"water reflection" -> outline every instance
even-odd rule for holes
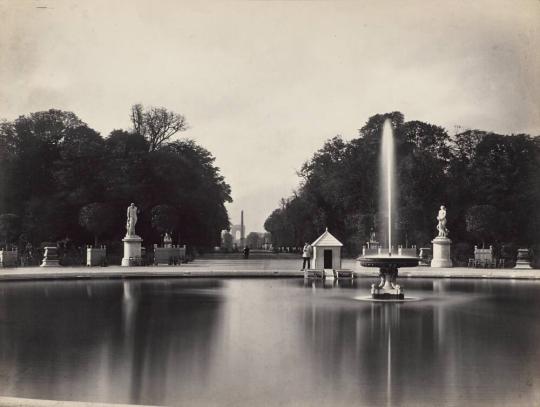
[[[449,282],[441,280],[432,283],[416,282],[408,284],[411,295],[423,297],[424,301],[416,303],[371,303],[359,305],[352,310],[349,303],[337,303],[333,306],[313,301],[301,317],[305,325],[306,342],[311,353],[308,357],[320,360],[317,368],[331,373],[331,385],[327,390],[336,389],[332,397],[343,400],[343,395],[356,392],[361,405],[433,405],[445,400],[451,404],[472,405],[482,404],[489,405],[526,404],[538,399],[538,388],[531,384],[535,376],[532,371],[538,372],[539,353],[534,344],[539,334],[537,323],[534,329],[524,328],[522,318],[530,313],[532,299],[538,306],[538,284],[524,283],[516,290],[506,291],[508,285],[501,282],[455,281]],[[537,306],[532,313],[537,318],[539,313]]]
[[[0,288],[0,394],[23,397],[173,405],[330,405],[335,406],[442,405],[531,405],[540,399],[540,353],[537,346],[540,339],[540,287],[538,283],[470,280],[406,280],[407,295],[423,298],[418,303],[372,303],[353,300],[368,291],[369,280],[341,280],[326,284],[320,281],[239,279],[223,280],[164,280],[133,280],[1,283]]]
[[[25,397],[77,400],[164,404],[167,397],[167,377],[193,377],[194,365],[203,370],[212,357],[213,334],[219,317],[220,297],[215,291],[220,286],[219,282],[189,284],[149,283],[138,281],[103,281],[99,282],[46,282],[25,283],[3,290],[1,298],[0,371],[1,394]]]
[[[358,288],[357,280],[353,279],[331,279],[309,278],[305,278],[303,281],[303,287],[310,287],[314,289],[321,288],[337,288],[335,287],[342,288]],[[300,285],[301,280],[296,280]]]

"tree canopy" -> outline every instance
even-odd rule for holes
[[[94,235],[94,245],[97,246],[99,236],[111,229],[112,223],[114,218],[113,213],[114,215],[113,209],[109,204],[95,202],[86,205],[82,207],[79,213],[79,223],[90,232]]]
[[[163,107],[151,107],[146,109],[140,104],[132,105],[131,116],[130,116],[134,132],[142,136],[147,140],[150,151],[157,150],[174,135],[179,132],[187,130],[187,123],[184,116],[170,111]]]
[[[182,242],[192,246],[211,247],[220,243],[220,231],[230,226],[224,203],[231,201],[230,188],[214,163],[213,155],[191,139],[170,140],[172,128],[181,131],[186,129],[184,117],[168,111],[160,120],[175,122],[160,126],[155,122],[164,108],[153,108],[148,111],[141,110],[144,119],[137,131],[114,130],[105,138],[72,113],[53,109],[21,116],[12,122],[0,120],[0,214],[12,214],[0,218],[10,222],[9,231],[14,230],[34,244],[68,238],[81,245],[101,237],[119,242],[125,232],[125,208],[134,201],[141,211],[136,231],[149,243],[159,242],[159,234],[164,230],[176,231],[175,239],[181,236]],[[164,204],[171,212],[152,220],[152,209]],[[3,237],[17,240],[11,233],[5,232]]]
[[[370,117],[357,136],[346,142],[340,135],[330,139],[299,169],[300,184],[293,196],[282,199],[280,206],[271,213],[265,223],[265,229],[272,233],[273,244],[279,246],[301,246],[304,241],[312,241],[328,227],[345,245],[345,250],[351,255],[357,255],[361,250],[361,245],[368,240],[372,228],[378,232],[378,241],[386,242],[386,214],[379,209],[379,161],[382,126],[387,117],[393,122],[396,154],[397,200],[394,228],[397,244],[427,246],[436,234],[436,216],[438,207],[444,203],[448,209],[448,226],[453,241],[474,244],[482,243],[481,239],[491,239],[491,244],[519,243],[531,246],[540,243],[540,213],[537,209],[540,205],[540,138],[526,135],[503,135],[477,130],[469,130],[452,136],[442,127],[419,121],[406,121],[401,112],[391,112]],[[475,215],[480,205],[489,205],[497,215],[497,221],[491,215],[488,221]],[[484,219],[488,213],[480,211]]]

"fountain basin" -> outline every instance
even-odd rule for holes
[[[380,280],[378,284],[372,284],[371,289],[371,297],[376,300],[405,300],[403,289],[397,283],[398,269],[401,267],[414,267],[418,265],[420,258],[408,256],[378,255],[373,256],[361,256],[358,259],[362,267],[378,267],[380,271],[379,276]]]
[[[418,266],[420,258],[415,257],[394,255],[390,256],[386,255],[374,255],[372,256],[362,256],[357,259],[363,267],[395,268],[406,267],[413,267]]]
[[[225,405],[243,407],[262,405],[336,407],[353,406],[362,407],[394,405],[413,406],[457,406],[493,407],[537,405],[540,392],[538,355],[540,308],[540,281],[485,279],[407,279],[407,298],[419,298],[416,302],[385,303],[359,300],[356,296],[368,296],[365,278],[336,282],[331,289],[321,279],[305,282],[303,278],[198,278],[39,280],[1,283],[0,387],[3,396],[61,400],[97,402],[179,406]],[[280,259],[272,262],[273,269],[283,270],[298,263]],[[329,372],[339,372],[339,385],[329,379]],[[503,394],[502,402],[494,402],[493,394]],[[503,340],[511,331],[513,340]],[[445,369],[451,361],[461,361]]]

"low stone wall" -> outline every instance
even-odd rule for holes
[[[96,247],[91,246],[87,246],[87,257],[86,266],[106,266],[106,246]]]
[[[168,265],[179,264],[185,261],[186,257],[186,245],[181,246],[177,246],[165,247],[154,247],[154,264],[157,265],[161,264]]]
[[[0,267],[14,267],[18,265],[18,251],[16,250],[10,251],[4,250],[0,250]]]
[[[6,397],[0,396],[0,407],[135,407],[135,405],[129,404],[103,403],[86,402],[66,401],[35,399],[12,397]],[[137,405],[137,407],[146,407],[142,405]],[[153,406],[145,406],[149,407]]]
[[[414,246],[410,248],[405,248],[400,246],[398,249],[398,253],[399,255],[404,256],[417,257],[417,250],[415,246]]]
[[[380,248],[369,248],[365,246],[363,248],[362,255],[365,256],[371,256],[380,254]]]

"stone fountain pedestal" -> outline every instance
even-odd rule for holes
[[[450,255],[451,240],[447,237],[437,237],[432,241],[433,247],[433,257],[431,263],[431,267],[442,268],[452,268],[452,263]]]
[[[380,270],[380,280],[379,284],[371,284],[371,295],[373,299],[392,300],[400,299],[399,300],[404,299],[404,292],[400,286],[397,282],[398,268],[396,267],[381,267]]]
[[[379,283],[371,285],[371,298],[375,300],[404,300],[404,289],[397,284],[398,270],[401,267],[417,267],[419,259],[417,257],[384,255],[377,255],[375,256],[361,256],[358,259],[362,267],[378,267],[380,272],[379,275]]]
[[[141,246],[143,239],[137,235],[126,235],[124,239],[121,240],[124,242],[124,256],[121,263],[122,266],[129,266],[140,265],[142,254]]]

